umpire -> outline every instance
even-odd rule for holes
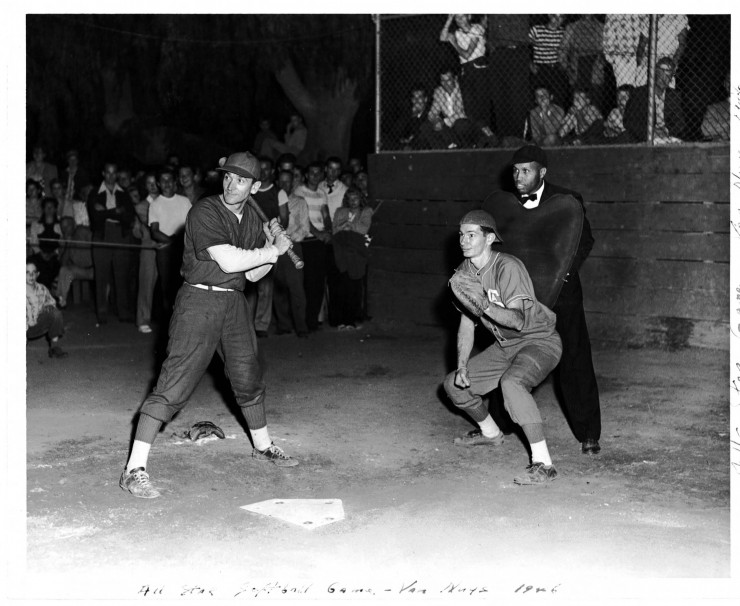
[[[193,205],[186,218],[182,271],[184,282],[177,295],[169,330],[168,355],[162,367],[156,386],[141,407],[131,454],[118,484],[122,489],[139,498],[155,498],[161,495],[151,483],[146,468],[150,448],[161,426],[183,408],[217,351],[222,358],[236,400],[245,418],[253,444],[252,456],[258,460],[271,462],[282,468],[299,464],[273,444],[268,433],[264,406],[265,386],[257,352],[257,345],[251,311],[243,293],[247,279],[254,282],[263,277],[291,245],[286,235],[273,236],[247,201],[259,188],[260,163],[250,153],[236,153],[219,161],[223,177],[223,194],[201,199]]]
[[[601,449],[599,443],[601,428],[599,392],[592,360],[591,346],[584,311],[582,290],[578,270],[589,254],[595,241],[584,208],[583,226],[578,248],[567,278],[553,308],[557,318],[556,329],[562,340],[563,350],[557,373],[563,405],[574,435],[581,442],[583,454],[597,454]],[[535,145],[526,145],[515,152],[511,161],[514,185],[525,209],[535,208],[557,194],[569,194],[584,204],[580,193],[544,181],[547,170],[547,157],[543,149]]]

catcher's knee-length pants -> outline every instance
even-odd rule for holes
[[[217,351],[224,361],[224,366],[238,405],[243,408],[250,407],[250,416],[255,422],[249,426],[253,430],[266,426],[264,407],[265,386],[261,366],[258,359],[256,338],[246,298],[242,291],[206,291],[184,284],[178,292],[169,329],[168,355],[163,365],[155,388],[142,405],[140,412],[163,422],[167,422],[185,405]]]
[[[536,403],[531,394],[532,389],[541,383],[557,365],[562,352],[561,340],[556,332],[551,337],[540,339],[525,339],[519,344],[502,347],[499,343],[495,343],[469,360],[468,367],[469,388],[459,388],[454,383],[456,371],[448,374],[444,382],[445,390],[454,404],[468,413],[474,421],[480,422],[484,420],[488,414],[487,407],[483,405],[482,398],[501,384],[505,407],[512,419],[520,426],[543,422]]]

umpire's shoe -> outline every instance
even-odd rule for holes
[[[497,436],[491,437],[487,437],[483,435],[480,429],[476,429],[470,431],[463,436],[455,438],[453,443],[458,446],[477,446],[479,445],[498,446],[504,443],[504,435],[501,431]]]
[[[160,493],[154,488],[150,482],[148,474],[143,467],[138,467],[127,473],[125,469],[122,473],[119,484],[122,489],[127,491],[134,496],[140,498],[155,498],[160,496]]]
[[[291,467],[296,466],[299,464],[298,460],[292,458],[284,453],[282,449],[272,443],[266,450],[259,450],[254,447],[252,455],[255,459],[262,461],[266,461],[274,463],[277,467]]]

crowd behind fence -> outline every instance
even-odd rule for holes
[[[379,32],[379,71],[378,92],[379,118],[378,150],[407,150],[515,147],[529,141],[545,146],[639,143],[677,145],[689,141],[729,141],[730,15],[649,15],[645,14],[573,15],[436,15],[382,16],[377,20]]]

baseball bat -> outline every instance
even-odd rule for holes
[[[252,197],[248,196],[247,201],[255,212],[257,213],[261,220],[269,224],[269,220],[263,211]],[[289,257],[297,269],[301,269],[304,267],[304,263],[300,257],[290,248],[289,248],[286,253]],[[284,233],[284,234],[287,239],[288,235]],[[292,248],[292,241],[291,246]]]

